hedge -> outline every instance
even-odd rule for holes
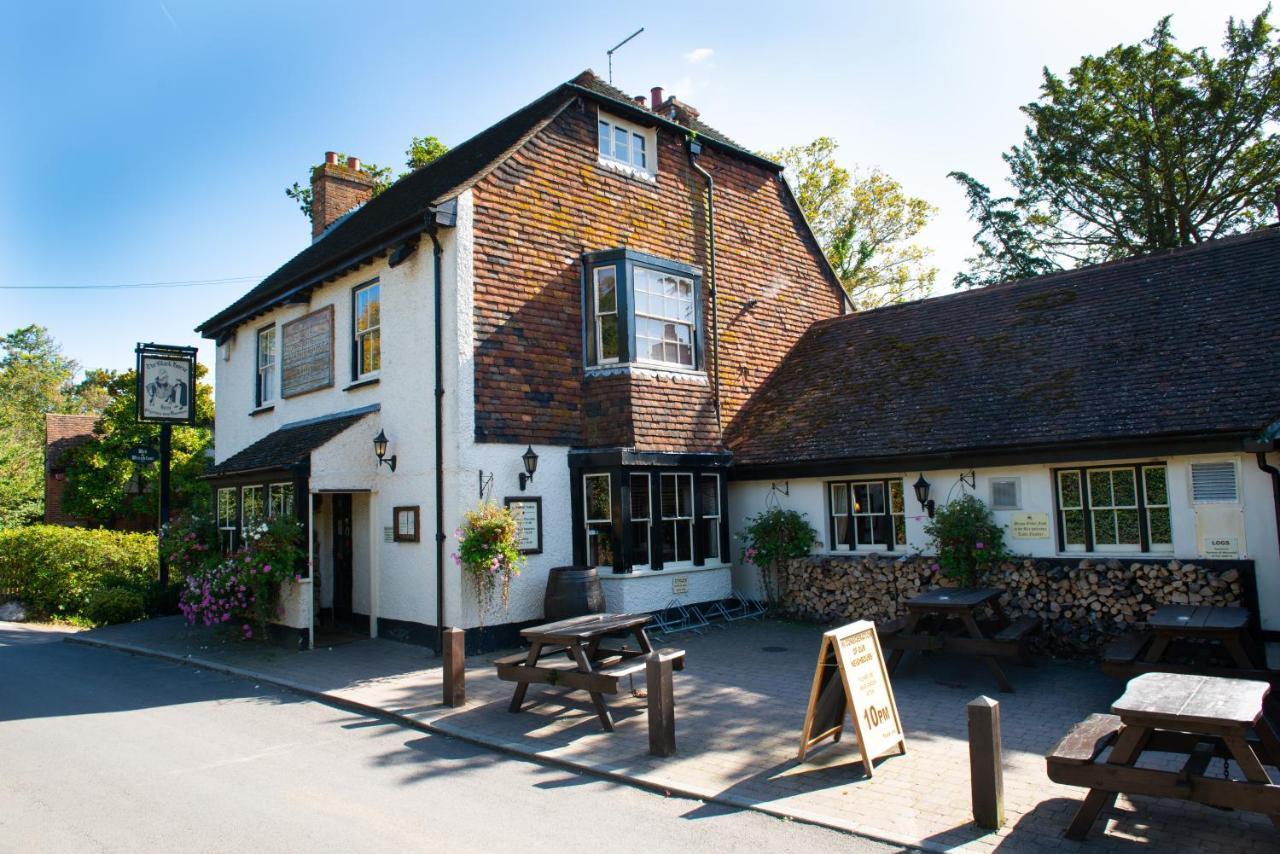
[[[15,598],[24,602],[32,616],[39,618],[67,618],[85,616],[87,605],[100,591],[112,588],[130,589],[146,596],[158,578],[157,539],[155,535],[47,525],[35,525],[0,531],[0,599]]]

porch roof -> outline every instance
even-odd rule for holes
[[[1198,245],[864,312],[816,323],[728,428],[726,440],[740,474],[816,463],[851,464],[881,459],[905,465],[915,459],[1026,449],[1029,463],[1034,450],[1130,441],[1162,442],[1175,437],[1220,442],[1256,434],[1280,414],[1280,389],[1274,374],[1280,359],[1280,326],[1275,317],[1276,283],[1280,281],[1280,228],[1274,226]]]
[[[205,477],[212,478],[276,469],[296,471],[309,464],[311,453],[376,410],[376,406],[286,425],[248,446],[210,469]]]

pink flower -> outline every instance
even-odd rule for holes
[[[271,568],[270,564],[266,564],[262,567],[262,571],[264,574],[270,572]]]
[[[300,575],[296,574],[295,574],[294,578],[295,582],[299,583],[302,581],[302,577]]]
[[[981,550],[985,547],[983,542],[979,541],[975,543],[975,547],[977,550]]]
[[[931,566],[931,570],[935,573],[939,572],[941,568],[939,564],[935,562]]]

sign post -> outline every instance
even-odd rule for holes
[[[136,418],[141,423],[156,423],[160,425],[160,488],[158,529],[170,520],[172,428],[174,424],[192,425],[195,421],[195,380],[196,348],[141,343],[136,346]],[[130,457],[135,462],[154,462],[154,450],[140,446],[131,450]],[[159,558],[159,580],[162,585],[168,585],[168,570],[162,549]],[[152,455],[150,460],[145,459],[144,449]]]
[[[892,752],[896,755],[906,754],[905,739],[874,623],[867,621],[859,621],[824,633],[814,678],[799,751],[799,760],[803,761],[811,748],[828,738],[838,741],[844,728],[846,711],[851,716],[865,771],[868,777],[873,775],[873,761]]]

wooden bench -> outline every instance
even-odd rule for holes
[[[1014,621],[1008,626],[997,633],[993,639],[999,642],[1020,643],[1040,627],[1040,618],[1033,616],[1024,616]]]
[[[1133,631],[1119,637],[1110,642],[1103,653],[1102,671],[1108,675],[1123,678],[1132,675],[1135,663],[1151,639],[1151,633],[1144,631]]]
[[[1058,781],[1054,773],[1055,765],[1079,766],[1092,763],[1114,740],[1122,725],[1121,719],[1116,715],[1095,713],[1073,727],[1046,757],[1050,779]]]
[[[494,665],[515,665],[524,664],[527,660],[528,654],[526,650],[518,653],[512,654],[491,660]],[[542,648],[539,655],[539,662],[542,658],[562,653],[567,653],[569,650],[567,646],[558,646],[547,646]]]
[[[903,616],[894,619],[882,622],[877,622],[875,626],[878,636],[882,639],[894,636],[901,632],[906,624],[906,620]]]

